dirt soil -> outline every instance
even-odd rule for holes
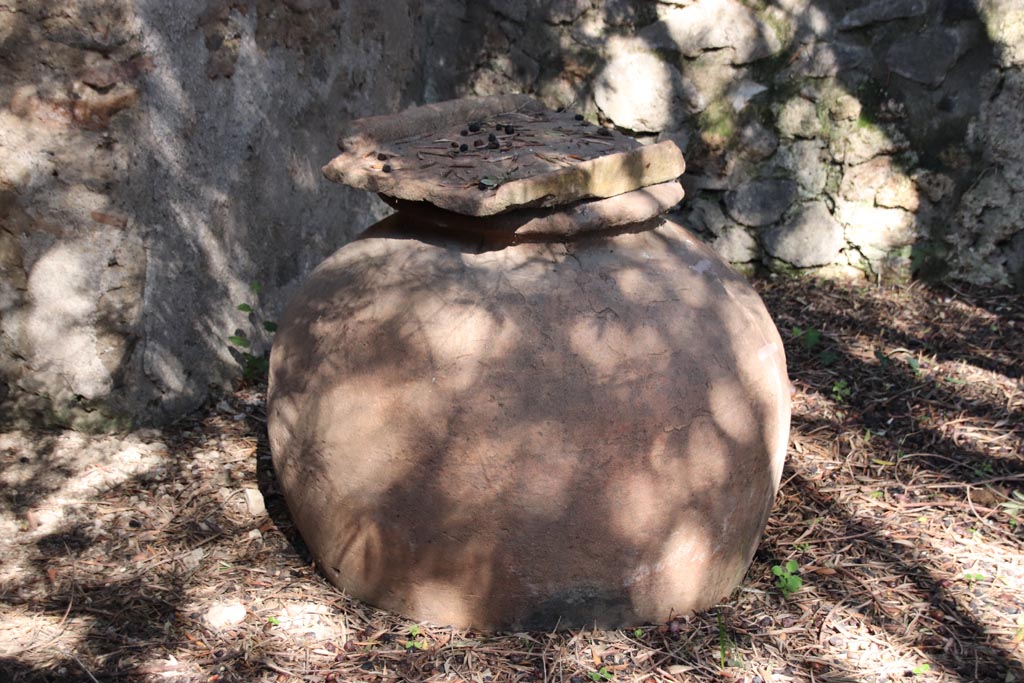
[[[262,389],[247,385],[170,428],[113,436],[16,432],[0,436],[0,681],[570,681],[965,681],[1024,681],[1024,297],[978,289],[932,289],[919,285],[882,288],[775,279],[756,282],[786,341],[795,393],[791,446],[782,488],[759,551],[743,584],[729,601],[699,615],[671,615],[632,630],[487,635],[404,620],[348,598],[329,585],[308,559],[277,492],[267,450]]]

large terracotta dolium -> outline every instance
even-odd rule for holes
[[[271,359],[268,423],[274,466],[293,519],[325,576],[351,596],[422,621],[496,630],[623,626],[658,621],[724,601],[741,581],[756,549],[780,480],[789,424],[789,388],[781,339],[762,302],[745,280],[684,228],[657,216],[615,228],[514,238],[516,219],[448,218],[432,210],[397,212],[322,262],[295,296],[280,324]],[[654,215],[665,209],[640,188],[614,200],[572,199],[596,204],[612,225],[621,214],[635,218],[638,200]],[[519,224],[560,226],[557,208],[525,213]],[[473,116],[485,120],[502,110]]]

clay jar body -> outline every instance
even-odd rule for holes
[[[495,630],[620,626],[658,621],[720,602],[737,586],[752,558],[780,480],[789,424],[789,389],[782,342],[762,302],[745,280],[685,229],[662,218],[613,233],[592,233],[567,242],[495,243],[472,234],[423,233],[398,213],[322,262],[295,297],[280,326],[270,362],[269,431],[276,473],[296,524],[325,576],[352,596],[422,621]]]

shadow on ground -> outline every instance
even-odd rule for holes
[[[97,448],[106,454],[99,465],[66,460],[66,434],[33,435],[38,452],[4,450],[3,517],[13,530],[5,542],[0,614],[0,670],[5,681],[202,680],[418,680],[491,673],[494,680],[587,680],[603,666],[621,681],[647,673],[661,679],[694,680],[725,675],[736,680],[896,680],[917,670],[916,680],[981,681],[1024,680],[1017,621],[1024,612],[1024,538],[1007,501],[1024,488],[1021,359],[1016,343],[1024,312],[1020,299],[983,290],[878,289],[778,280],[757,283],[787,342],[795,394],[792,442],[783,487],[759,553],[740,591],[715,610],[631,631],[535,633],[488,637],[423,624],[415,637],[410,623],[339,595],[311,566],[276,488],[269,464],[260,395],[246,389],[167,431],[130,435],[103,447],[75,441],[77,449]],[[771,566],[795,559],[805,586],[787,599],[772,584]],[[214,630],[204,617],[216,602],[239,602],[248,610],[242,623]],[[269,515],[251,513],[244,504],[244,489],[261,489]],[[110,476],[91,492],[67,487]],[[59,500],[62,519],[47,518]]]

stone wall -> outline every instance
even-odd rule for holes
[[[593,118],[652,139],[673,138],[685,148],[689,166],[684,182],[688,192],[678,219],[704,235],[730,261],[788,271],[812,268],[828,273],[900,278],[914,275],[1024,288],[1024,234],[1022,230],[1024,149],[1019,131],[1024,130],[1024,6],[1017,0],[664,0],[660,2],[565,0],[538,5],[493,0],[478,12],[488,37],[468,91],[491,92],[519,88],[541,94],[549,103],[579,108]]]
[[[902,277],[910,273],[1007,286],[1024,286],[1024,142],[1024,12],[1018,0],[445,0],[186,0],[170,3],[153,0],[0,1],[0,418],[95,428],[172,419],[202,402],[210,387],[240,374],[227,337],[239,331],[254,339],[259,354],[268,342],[255,320],[235,308],[243,300],[273,319],[297,283],[322,259],[387,210],[376,198],[324,182],[318,168],[331,157],[340,121],[465,94],[528,92],[649,140],[671,137],[687,151],[687,195],[676,216],[736,263]],[[264,286],[258,297],[248,287],[255,280]]]
[[[257,0],[160,0],[0,1],[0,408],[0,418],[104,429],[128,423],[169,420],[200,404],[211,385],[240,375],[227,338],[239,330],[255,340],[258,354],[267,344],[266,335],[235,306],[245,301],[274,316],[298,279],[387,209],[377,198],[326,183],[318,170],[333,154],[340,121],[454,95],[454,73],[440,67],[455,60],[455,41],[445,36],[462,6],[431,3],[430,13],[418,0]],[[255,301],[248,283],[260,282],[264,299]]]

